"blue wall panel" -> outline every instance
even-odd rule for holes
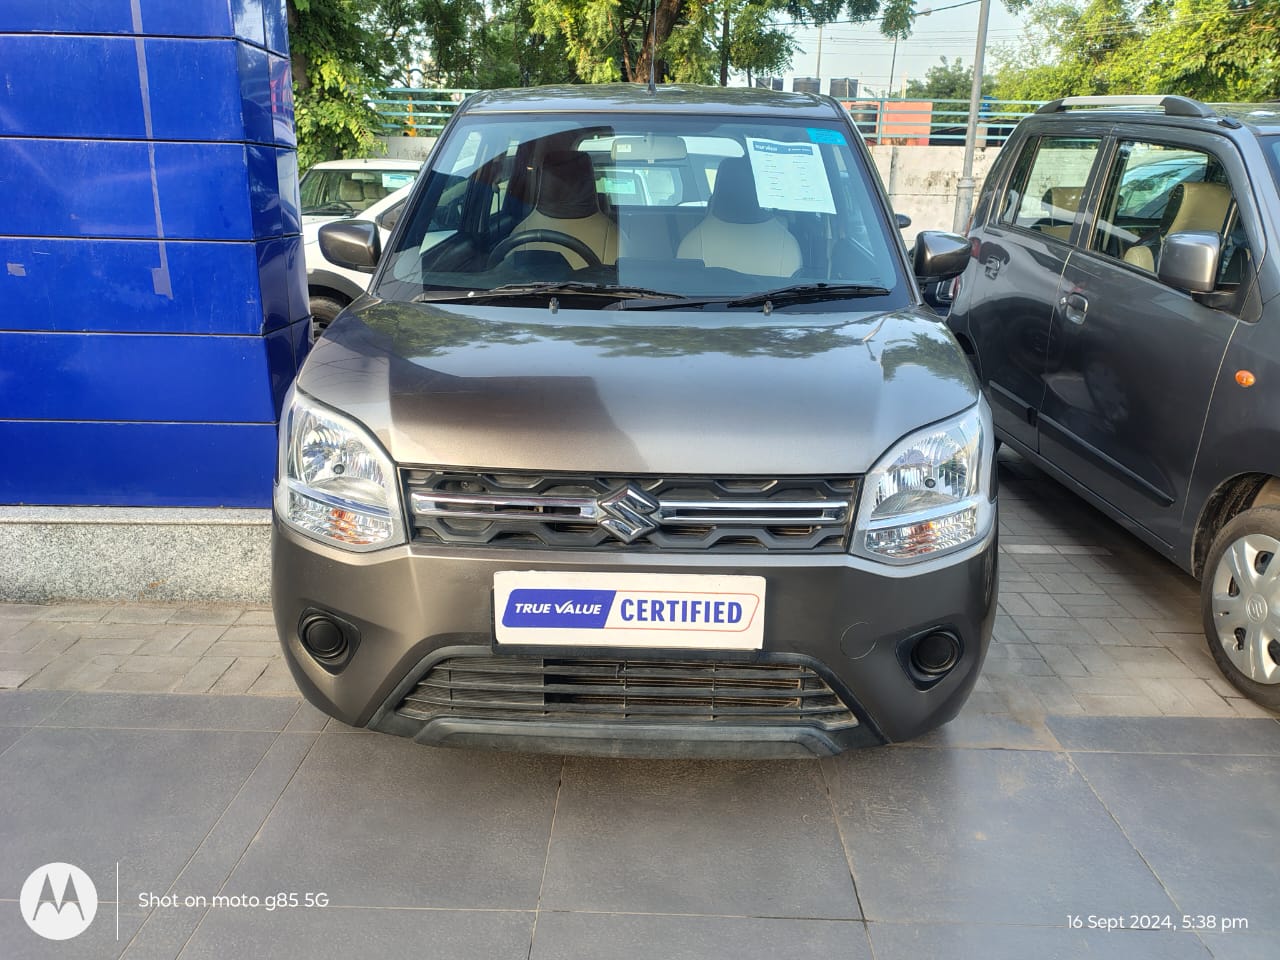
[[[0,0],[0,301],[6,306],[0,325],[0,504],[268,507],[280,404],[311,342],[297,200],[298,178],[283,0]]]
[[[252,425],[148,423],[108,423],[0,421],[0,449],[14,452],[0,472],[0,504],[238,507],[268,507],[275,464],[276,430],[274,424]]]
[[[133,138],[141,139],[146,135],[134,40],[116,37],[0,36],[0,87],[5,91],[3,108],[0,112],[0,136],[60,136],[69,135]]]
[[[292,351],[269,358],[266,353],[272,344],[288,343],[286,330],[272,338],[96,334],[0,333],[0,352],[6,356],[7,375],[0,382],[0,410],[5,418],[37,420],[134,421],[154,419],[161,410],[168,421],[266,423],[276,420],[268,359],[272,359],[285,371],[293,366]]]
[[[136,0],[143,34],[153,36],[210,37],[237,37],[287,55],[287,34],[285,28],[285,0]],[[0,32],[27,32],[83,34],[134,34],[134,0],[4,0],[0,5]]]
[[[139,63],[134,38],[0,34],[0,90],[4,91],[0,122],[0,136],[38,136],[145,140],[147,134],[144,99],[150,108],[154,140],[246,141],[294,146],[291,86],[286,59],[244,42],[230,39],[145,39],[143,64]],[[142,95],[144,65],[148,97]]]
[[[282,235],[283,223],[279,191],[280,161],[276,148],[240,143],[201,143],[52,139],[0,138],[0,211],[4,211],[2,231],[7,235],[154,238],[158,236],[153,197],[150,146],[154,149],[156,183],[165,237],[174,239],[251,240]],[[42,198],[39,204],[30,202],[33,195]]]
[[[307,311],[306,299],[296,297],[299,289],[305,293],[305,278],[301,273],[301,237],[293,236],[251,243],[165,242],[164,251],[168,266],[169,290],[153,272],[161,268],[161,245],[157,241],[20,238],[0,238],[0,330],[87,331],[137,333],[205,333],[251,335],[305,318]]]

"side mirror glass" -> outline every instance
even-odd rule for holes
[[[404,200],[382,213],[376,221],[379,227],[389,232],[393,230],[401,215],[405,207],[405,202]]]
[[[923,231],[918,236],[914,247],[913,270],[919,281],[931,281],[949,279],[962,273],[968,265],[971,249],[969,240],[961,235],[937,231]]]
[[[318,235],[320,249],[325,258],[339,266],[371,274],[376,267],[381,253],[381,243],[378,227],[370,221],[350,220],[326,224],[320,228]]]
[[[1171,234],[1165,238],[1164,244],[1159,256],[1158,279],[1167,285],[1193,293],[1207,293],[1215,290],[1221,253],[1221,239],[1216,233],[1199,231]]]

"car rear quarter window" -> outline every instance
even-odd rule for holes
[[[999,222],[1067,241],[1101,142],[1095,138],[1046,136],[1028,140],[1023,146],[1001,204]]]

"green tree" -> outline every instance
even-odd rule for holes
[[[287,0],[287,8],[299,166],[304,169],[321,160],[347,156],[366,156],[374,151],[381,120],[366,102],[378,72],[375,39],[360,21],[361,10],[354,0]]]
[[[561,45],[580,79],[587,82],[648,81],[651,51],[656,43],[658,57],[654,71],[657,79],[681,82],[726,82],[729,69],[779,73],[790,63],[795,47],[784,23],[825,23],[837,16],[844,5],[840,0],[715,0],[711,3],[686,0],[590,0],[532,0],[533,19],[536,30]]]
[[[950,62],[947,57],[943,56],[940,63],[928,69],[923,80],[909,80],[906,87],[906,97],[914,99],[943,100],[962,100],[967,102],[970,98],[973,79],[973,69],[964,65],[960,58]],[[996,80],[987,74],[983,79],[982,93],[991,94],[995,91]]]
[[[427,82],[447,83],[452,75],[469,68],[472,56],[471,41],[484,22],[484,5],[476,0],[287,0],[287,6],[300,166],[304,168],[324,159],[370,155],[377,151],[382,122],[368,101],[375,91],[391,85]],[[425,77],[421,68],[410,69],[415,62],[429,64],[432,73]]]
[[[572,64],[567,60],[559,43],[536,28],[534,22],[534,3],[529,0],[505,0],[490,5],[492,14],[471,37],[471,59],[469,68],[459,72],[456,83],[461,86],[485,89],[576,82],[578,78]]]
[[[1029,37],[1020,45],[997,52],[997,94],[1005,99],[1047,100],[1069,95],[1174,93],[1206,100],[1267,100],[1280,97],[1280,0],[1094,0],[1078,5],[1067,0],[1044,0],[1031,8]]]

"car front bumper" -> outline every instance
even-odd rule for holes
[[[906,567],[890,567],[843,554],[682,554],[446,549],[409,545],[367,554],[350,554],[303,537],[277,520],[273,532],[273,606],[284,654],[302,693],[317,707],[341,721],[440,745],[628,756],[810,756],[837,753],[846,748],[912,739],[954,718],[971,692],[986,654],[995,613],[996,543],[994,529],[985,542],[960,554]],[[435,667],[504,663],[533,654],[532,664],[571,664],[580,659],[658,668],[678,660],[683,666],[797,671],[835,694],[853,717],[835,728],[796,722],[738,722],[731,716],[690,723],[628,717],[576,719],[562,715],[509,717],[500,711],[449,711],[427,718],[404,711],[405,698]],[[531,569],[547,571],[756,575],[766,580],[764,647],[759,651],[608,650],[579,647],[498,649],[494,642],[492,589],[496,571]],[[298,634],[303,623],[320,613],[335,618],[350,638],[349,654],[339,666],[322,663],[305,648]],[[941,630],[959,639],[957,663],[940,678],[924,677],[910,667],[909,647],[920,638]]]

